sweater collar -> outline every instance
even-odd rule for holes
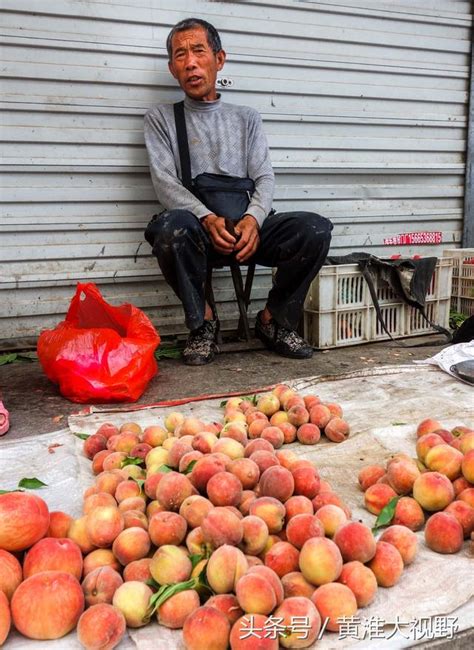
[[[197,101],[185,96],[184,101],[184,105],[186,109],[194,111],[206,112],[210,112],[216,110],[220,107],[221,103],[221,97],[218,93],[218,98],[213,101]]]

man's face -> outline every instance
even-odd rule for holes
[[[212,101],[218,98],[215,87],[217,74],[223,67],[225,60],[225,51],[214,53],[209,45],[205,28],[198,27],[174,34],[172,41],[172,55],[169,64],[169,69],[174,78],[178,80],[180,86],[187,96],[197,101]]]

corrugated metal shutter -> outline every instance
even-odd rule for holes
[[[185,331],[179,302],[163,281],[141,233],[157,206],[149,177],[142,133],[142,115],[152,103],[175,101],[181,94],[168,73],[164,42],[171,25],[185,17],[197,14],[219,27],[229,59],[222,74],[234,83],[223,91],[226,101],[255,106],[263,116],[277,174],[276,209],[312,209],[334,220],[333,254],[365,249],[376,254],[440,252],[440,246],[385,246],[384,239],[404,232],[439,231],[449,248],[461,241],[471,15],[469,2],[446,0],[328,0],[320,2],[290,0],[230,2],[129,0],[76,1],[3,0],[1,14],[4,38],[2,76],[3,189],[0,228],[0,339],[33,336],[62,319],[77,280],[96,281],[114,304],[130,300],[147,311],[163,333]],[[230,279],[223,273],[216,280],[221,317],[228,324],[236,315]],[[260,271],[255,283],[255,310],[263,303],[269,283],[268,271]]]

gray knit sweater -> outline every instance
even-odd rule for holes
[[[252,108],[224,103],[220,99],[210,102],[199,102],[186,97],[184,101],[192,178],[203,172],[253,178],[256,186],[247,213],[255,217],[260,226],[270,211],[273,198],[274,178],[267,142],[263,129],[260,115]],[[152,180],[158,200],[165,209],[187,209],[200,219],[210,213],[209,209],[182,185],[179,155],[173,109],[173,105],[159,105],[150,109],[145,116],[144,130]]]

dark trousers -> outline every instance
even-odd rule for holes
[[[277,271],[267,301],[267,307],[278,324],[293,330],[297,328],[303,308],[305,298],[311,283],[323,264],[328,253],[333,225],[329,220],[317,214],[308,212],[274,213],[267,217],[260,230],[260,245],[251,260],[262,266],[276,267]],[[205,308],[205,288],[208,262],[214,251],[209,236],[199,221],[191,212],[177,209],[163,212],[150,222],[145,232],[145,238],[150,243],[165,278],[183,304],[186,325],[191,331],[203,324]]]

